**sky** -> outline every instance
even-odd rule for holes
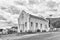
[[[49,15],[54,15],[52,16],[51,17],[53,18],[60,17],[60,0],[0,0],[0,15],[6,19],[7,20],[2,20],[2,22],[11,22],[14,24],[18,24],[18,20],[17,22],[19,15],[20,11],[21,13],[21,8],[23,10],[30,11],[31,15],[32,13],[37,15],[40,16],[46,17],[50,17]],[[15,12],[16,10],[16,14]],[[11,10],[11,8],[12,8],[12,9]],[[14,11],[13,12],[13,10],[14,10]],[[0,19],[0,21],[1,21],[1,20]],[[4,23],[2,23],[2,24],[3,24]]]

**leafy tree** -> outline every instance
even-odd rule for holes
[[[52,24],[54,26],[52,27],[59,28],[60,28],[60,21],[57,21]]]

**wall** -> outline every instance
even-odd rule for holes
[[[34,31],[38,29],[40,29],[40,30],[48,30],[49,27],[49,23],[47,21],[41,20],[40,19],[37,19],[33,17],[30,17],[30,14],[27,13],[26,12],[24,12],[20,14],[18,21],[19,27],[18,27],[19,29],[18,30],[20,32],[21,29],[23,32],[30,30]],[[25,27],[25,22],[27,22],[27,27]],[[31,27],[31,22],[33,22],[33,27]],[[45,25],[47,25],[48,26],[47,29],[45,29]],[[38,23],[38,27],[36,28],[36,23]],[[42,29],[40,24],[42,24]],[[23,15],[22,15],[23,14]],[[23,16],[23,17],[22,17]]]
[[[30,29],[34,31],[35,30],[40,29],[41,30],[48,30],[49,26],[49,22],[48,22],[41,20],[31,17],[30,18],[30,28],[31,26],[31,22],[33,22],[33,27]],[[36,23],[38,23],[38,27],[36,29]],[[47,29],[45,27],[45,25],[47,25]],[[42,23],[42,29],[41,27],[40,23],[41,25]]]
[[[19,27],[18,31],[22,30],[22,31],[26,32],[24,31],[29,29],[28,28],[29,24],[28,26],[29,18],[29,14],[24,12],[25,13],[21,13],[18,20]],[[27,22],[27,27],[25,27],[25,22]],[[21,17],[24,16],[23,18]],[[23,15],[22,16],[22,14],[23,14]]]

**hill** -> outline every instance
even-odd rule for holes
[[[53,27],[60,28],[60,18],[45,18],[48,19],[50,21],[50,25],[53,25],[52,26]],[[51,26],[50,26],[50,27],[51,27]]]

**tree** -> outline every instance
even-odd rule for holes
[[[60,21],[57,21],[52,24],[54,26],[52,27],[59,28],[60,28]]]

